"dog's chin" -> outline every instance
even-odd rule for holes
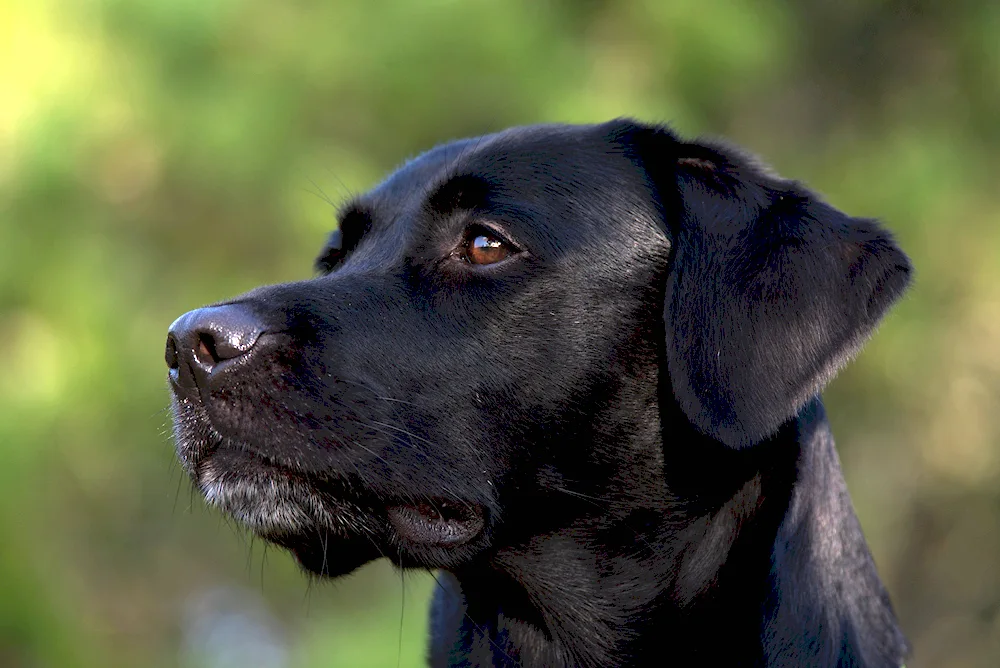
[[[304,570],[314,575],[326,577],[337,577],[348,574],[361,566],[382,556],[381,552],[373,542],[356,539],[347,539],[335,536],[299,535],[271,535],[266,539],[290,551]]]
[[[195,484],[210,506],[217,508],[260,537],[290,551],[307,572],[333,578],[347,573],[384,555],[399,566],[431,569],[455,567],[479,554],[487,546],[486,514],[481,505],[428,496],[424,501],[381,500],[375,495],[358,494],[359,484],[304,475],[278,465],[244,449],[225,443],[220,438],[205,444],[178,440],[180,453],[196,453],[200,456],[182,459]]]
[[[356,504],[328,497],[286,472],[270,469],[258,463],[256,468],[251,471],[227,469],[219,459],[231,459],[227,457],[208,457],[196,467],[194,475],[195,483],[209,504],[223,512],[260,537],[290,551],[307,571],[319,575],[334,577],[348,573],[370,561],[383,556],[378,546],[382,539],[384,521],[379,523],[373,515]]]
[[[305,570],[316,575],[334,577],[346,574],[370,561],[386,556],[398,566],[420,568],[447,568],[457,566],[481,552],[484,544],[485,513],[480,506],[433,499],[415,504],[391,503],[380,508],[363,509],[358,504],[332,499],[282,475],[257,472],[237,477],[232,473],[220,473],[209,459],[199,468],[198,485],[209,504],[219,509],[262,538],[290,551]]]

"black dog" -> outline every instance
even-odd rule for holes
[[[818,392],[861,345],[909,282],[909,261],[877,222],[847,216],[730,147],[682,141],[665,129],[622,120],[603,125],[529,127],[447,144],[410,161],[374,190],[348,204],[318,264],[318,279],[261,288],[226,303],[190,312],[174,322],[166,343],[179,457],[207,499],[263,537],[291,550],[308,571],[335,577],[383,555],[403,567],[441,569],[440,588],[432,607],[432,665],[613,666],[680,665],[901,666],[907,649],[850,503]]]

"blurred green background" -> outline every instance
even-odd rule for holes
[[[167,325],[182,312],[262,283],[310,277],[312,259],[334,221],[329,203],[369,187],[404,158],[447,139],[540,121],[600,121],[622,114],[669,121],[683,134],[725,134],[852,213],[883,218],[916,262],[918,283],[862,354],[826,392],[854,504],[915,653],[909,666],[1000,666],[1000,3],[993,1],[582,1],[62,0],[0,0],[0,666],[267,666],[422,666],[429,576],[375,564],[336,584],[308,583],[285,553],[267,549],[205,508],[173,461],[162,349]]]

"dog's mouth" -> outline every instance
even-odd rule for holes
[[[436,567],[469,556],[469,550],[477,551],[489,519],[485,506],[470,500],[446,498],[433,492],[425,496],[418,490],[393,489],[376,481],[315,469],[305,472],[293,463],[265,455],[246,444],[222,437],[208,416],[191,406],[175,405],[178,455],[207,501],[264,539],[291,550],[306,569],[325,576],[346,573],[362,563],[382,555],[398,555],[417,565]]]
[[[477,503],[432,497],[415,502],[385,501],[380,503],[374,498],[350,500],[358,492],[322,493],[313,487],[313,482],[256,455],[239,449],[216,449],[201,461],[191,465],[196,484],[209,501],[263,537],[281,544],[296,534],[333,531],[333,535],[344,533],[374,538],[385,533],[378,529],[380,515],[384,526],[394,532],[399,541],[412,547],[455,548],[471,542],[482,533],[486,523],[485,509]]]
[[[485,524],[484,511],[479,505],[436,499],[431,501],[408,505],[390,506],[387,510],[388,519],[398,535],[405,540],[418,545],[429,546],[450,547],[466,544],[480,534]]]
[[[416,547],[456,547],[469,543],[483,531],[486,521],[483,507],[475,503],[432,497],[415,502],[388,501],[384,506],[375,499],[351,498],[358,493],[321,493],[308,481],[255,455],[239,450],[218,450],[196,467],[195,477],[199,488],[210,502],[265,538],[312,532],[314,528],[324,531],[375,536],[383,533],[378,528],[380,517],[403,543]],[[252,473],[248,473],[246,464],[252,464]]]

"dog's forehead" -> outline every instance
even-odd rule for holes
[[[603,188],[627,176],[622,149],[608,139],[607,133],[598,125],[537,125],[512,128],[498,133],[454,141],[434,148],[407,162],[369,193],[367,199],[381,207],[393,207],[420,199],[450,179],[469,175],[481,177],[504,190],[515,190],[523,196],[551,196],[558,191],[565,191],[574,186]]]
[[[609,252],[630,255],[635,245],[660,246],[665,240],[654,193],[642,169],[615,137],[615,126],[607,125],[548,125],[519,127],[488,135],[451,142],[429,150],[404,164],[371,191],[351,201],[351,209],[363,211],[369,224],[365,239],[350,256],[349,266],[392,265],[406,253],[455,234],[450,214],[467,206],[499,216],[521,244],[539,257],[563,257],[580,253],[587,255]]]

